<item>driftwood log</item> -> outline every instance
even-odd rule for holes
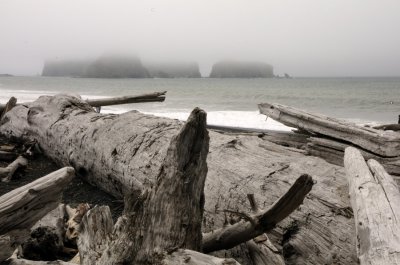
[[[22,167],[26,167],[28,163],[28,161],[25,157],[21,156],[18,156],[16,160],[15,160],[5,168],[0,168],[0,178],[2,182],[9,182],[14,174],[18,169]]]
[[[162,102],[166,99],[165,98],[166,91],[162,92],[157,92],[148,94],[118,97],[109,98],[97,99],[90,99],[86,100],[87,103],[93,107],[98,107],[114,105],[129,104],[134,103],[155,102]]]
[[[258,105],[260,112],[288,126],[297,128],[311,132],[324,135],[351,143],[361,148],[383,157],[391,157],[400,156],[400,134],[392,131],[385,131],[364,127],[358,126],[352,123],[324,116],[311,113],[290,107],[278,104],[263,103]]]
[[[202,228],[205,233],[224,227],[224,210],[246,213],[250,212],[246,195],[252,192],[260,204],[260,208],[267,208],[289,189],[298,176],[308,172],[316,182],[310,194],[306,197],[303,205],[275,227],[268,235],[271,241],[281,252],[287,264],[324,264],[328,258],[333,256],[338,264],[358,264],[355,249],[354,225],[349,205],[346,179],[342,168],[329,164],[319,158],[306,156],[297,150],[272,143],[257,136],[246,135],[222,134],[210,131],[210,145],[207,159],[208,171],[205,187],[205,208]],[[179,121],[147,115],[134,111],[118,115],[105,115],[94,112],[91,106],[76,97],[58,95],[53,97],[46,96],[24,106],[18,106],[6,114],[0,126],[0,133],[11,137],[36,139],[43,151],[61,165],[72,165],[82,178],[119,198],[127,195],[140,197],[144,190],[154,187],[172,138],[178,133],[183,124]],[[231,249],[212,253],[221,257],[232,257],[244,264],[253,264],[245,244]]]
[[[14,190],[0,197],[0,262],[5,259],[11,256],[15,248],[15,245],[22,242],[30,233],[29,229],[40,219],[57,206],[61,199],[61,191],[71,180],[74,176],[74,169],[70,167],[66,167],[43,177],[31,183]]]
[[[336,165],[343,166],[344,164],[343,160],[344,154],[345,149],[351,145],[342,142],[320,137],[309,137],[309,142],[306,147],[307,153],[311,155],[317,156],[323,158],[327,161]],[[395,175],[400,175],[400,157],[392,157],[388,158],[379,156],[365,150],[359,149],[365,160],[374,159],[381,163],[384,167],[388,173]]]
[[[93,107],[98,108],[104,106],[116,105],[136,103],[155,102],[164,102],[165,98],[166,91],[162,92],[158,92],[140,95],[133,95],[129,96],[117,97],[98,99],[88,99],[85,101]],[[11,97],[8,103],[4,105],[0,103],[0,121],[6,113],[7,112],[16,106],[17,99],[15,97]],[[29,104],[27,103],[20,103],[23,104]]]
[[[377,161],[370,159],[366,164],[360,152],[356,148],[348,147],[345,152],[345,157],[344,161],[349,184],[351,202],[355,215],[355,220],[357,236],[357,247],[359,259],[361,265],[372,264],[380,264],[391,265],[400,264],[400,203],[400,193],[397,185],[392,178]]]

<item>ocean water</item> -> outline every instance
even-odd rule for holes
[[[34,100],[41,95],[53,95],[59,93],[66,93],[79,94],[83,98],[97,98],[148,93],[162,91],[167,91],[166,102],[134,104],[104,107],[101,112],[120,113],[135,109],[147,113],[184,120],[194,107],[200,107],[208,112],[208,124],[262,129],[283,130],[291,129],[258,113],[257,104],[263,102],[283,104],[333,117],[349,120],[361,124],[397,123],[400,112],[400,78],[304,78],[282,79],[211,79],[207,78],[195,79],[106,79],[43,77],[0,77],[0,103],[5,103],[11,96],[15,96],[20,103]]]

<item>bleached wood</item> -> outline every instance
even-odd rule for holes
[[[165,265],[240,265],[236,260],[232,259],[225,259],[207,255],[202,253],[191,250],[185,249],[178,249],[165,257],[160,264]]]
[[[207,158],[208,172],[205,187],[205,208],[202,228],[205,233],[222,227],[224,222],[223,209],[229,209],[241,212],[249,212],[246,194],[254,193],[262,208],[272,205],[280,196],[286,192],[299,175],[309,173],[317,183],[301,207],[280,223],[269,235],[272,242],[283,251],[288,264],[304,264],[319,265],[324,263],[332,250],[332,245],[337,246],[336,257],[343,264],[357,264],[357,260],[354,241],[354,222],[347,210],[349,206],[347,183],[343,169],[316,157],[305,156],[292,148],[285,147],[253,135],[223,134],[210,131],[210,151]],[[95,113],[90,105],[75,97],[63,95],[41,97],[36,101],[23,106],[18,106],[6,114],[10,121],[0,125],[0,133],[22,139],[36,139],[44,153],[61,165],[73,165],[84,179],[104,190],[120,198],[124,193],[140,195],[143,190],[155,184],[172,137],[181,129],[183,123],[175,120],[147,115],[134,111],[116,115]],[[216,255],[236,258],[242,264],[251,264],[246,247],[240,246],[227,251],[219,251]],[[292,236],[288,235],[294,225],[297,232]],[[281,242],[284,234],[285,241]]]
[[[104,250],[107,246],[111,240],[114,225],[109,207],[107,206],[97,206],[88,211],[82,219],[80,232],[77,244],[78,244],[80,264],[85,265],[96,265]]]
[[[18,156],[16,160],[15,160],[6,167],[4,168],[0,168],[0,178],[2,182],[9,182],[13,176],[14,174],[18,169],[18,168],[27,166],[28,162],[28,161],[25,157],[21,156]]]
[[[277,104],[261,103],[259,107],[260,112],[288,126],[294,127],[311,132],[329,136],[336,139],[340,139],[354,144],[373,153],[386,157],[400,156],[400,134],[397,132],[376,130],[376,129],[358,126],[356,124],[328,117],[323,115],[315,114],[287,106]]]
[[[127,215],[124,222],[119,221],[119,227],[111,242],[105,250],[98,264],[102,265],[121,264],[158,264],[164,253],[169,253],[178,247],[199,251],[202,247],[202,239],[201,226],[203,218],[204,202],[204,185],[207,173],[207,165],[206,160],[209,149],[209,138],[206,126],[206,114],[203,110],[195,108],[191,113],[187,121],[177,134],[171,140],[165,157],[155,183],[153,187],[141,194],[139,198],[134,193],[125,199],[125,213],[135,213]]]
[[[162,92],[159,92],[141,95],[126,96],[120,97],[116,97],[100,99],[88,99],[87,102],[93,107],[99,107],[112,105],[129,104],[133,103],[152,102],[161,102],[165,100],[165,97],[166,91]]]
[[[61,199],[61,190],[70,182],[74,175],[74,168],[67,167],[54,172],[26,185],[12,191],[0,197],[0,234],[3,238],[1,241],[3,245],[0,249],[0,257],[10,257],[13,251],[13,247],[6,247],[5,244],[14,245],[20,243],[30,234],[29,229],[40,219],[57,206]]]
[[[330,139],[318,137],[310,137],[309,139],[310,143],[308,144],[306,149],[310,155],[318,156],[323,158],[329,162],[343,167],[343,162],[344,150],[351,145]],[[400,175],[400,157],[392,157],[388,158],[379,156],[364,150],[359,150],[364,158],[366,160],[371,159],[375,159],[383,165],[385,169],[388,173],[396,175]]]
[[[355,215],[355,219],[357,238],[357,247],[359,259],[361,265],[391,265],[400,264],[400,208],[399,204],[400,198],[400,194],[397,186],[391,176],[387,174],[383,168],[377,161],[369,160],[367,166],[361,154],[356,148],[348,147],[345,151],[345,157],[344,162],[349,183],[349,191],[351,202]]]
[[[74,169],[70,167],[66,167],[51,173],[28,184],[12,191],[0,197],[0,234],[3,234],[15,229],[29,228],[50,211],[56,207],[61,199],[62,189],[71,181],[74,176]]]
[[[252,219],[239,222],[239,223],[216,230],[203,235],[203,251],[207,253],[223,249],[228,249],[245,242],[273,229],[276,225],[301,205],[306,195],[310,192],[313,185],[313,179],[308,175],[301,175],[296,181],[290,189],[270,208],[250,217]]]

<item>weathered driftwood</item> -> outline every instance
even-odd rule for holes
[[[208,153],[209,138],[206,126],[206,113],[199,109],[194,109],[187,121],[177,135],[173,137],[170,144],[154,185],[149,191],[144,191],[138,199],[137,194],[133,194],[126,198],[125,213],[135,212],[135,214],[127,216],[124,225],[119,224],[119,229],[113,240],[105,250],[98,264],[122,264],[126,263],[141,264],[158,264],[165,253],[169,253],[179,247],[197,251],[201,250],[202,244],[201,224],[203,218],[204,196],[203,190],[207,172],[206,158]]]
[[[298,207],[301,205],[305,197],[310,191],[313,185],[313,179],[308,175],[301,175],[296,181],[286,194],[279,199],[270,209],[259,213],[253,216],[247,216],[246,220],[205,234],[203,240],[203,251],[207,253],[223,249],[228,249],[245,242],[273,229],[276,225],[294,211]]]
[[[16,106],[17,100],[15,97],[11,97],[7,103],[3,106],[0,106],[0,122],[3,117],[4,117],[5,113],[6,113],[12,109],[12,108]]]
[[[54,260],[77,254],[77,249],[71,248],[64,245],[66,230],[66,206],[63,204],[59,204],[58,207],[51,211],[38,221],[31,229],[30,237],[22,243],[19,249],[18,257],[30,260]]]
[[[41,178],[33,182],[12,191],[0,197],[0,235],[7,237],[10,233],[13,234],[23,231],[22,235],[29,236],[29,228],[33,226],[36,222],[57,206],[61,198],[61,191],[70,181],[74,175],[74,169],[70,167],[66,167]],[[8,249],[1,246],[0,249],[0,257],[9,257],[11,254]],[[11,236],[9,241],[13,246],[17,243],[21,243],[23,241],[15,241],[24,237],[19,233],[18,237]],[[6,250],[6,253],[2,252]]]
[[[0,168],[0,178],[2,182],[9,182],[14,174],[18,169],[22,167],[26,167],[28,163],[28,161],[25,157],[21,156],[18,156],[16,160],[15,160],[5,168]]]
[[[76,265],[75,263],[65,262],[60,260],[48,261],[37,261],[25,259],[22,259],[15,257],[8,259],[6,264],[9,265]]]
[[[102,255],[105,249],[111,241],[114,224],[112,218],[110,210],[108,206],[102,206],[98,207],[95,207],[87,212],[82,219],[80,233],[77,244],[79,249],[80,264],[85,265],[96,265],[98,261]]]
[[[176,265],[180,264],[195,265],[240,265],[236,260],[232,259],[219,258],[211,256],[191,250],[183,249],[179,249],[166,256],[163,260],[161,264],[166,265]]]
[[[254,265],[262,265],[266,264],[275,265],[285,265],[284,260],[280,253],[269,239],[266,233],[264,233],[257,237],[246,242],[246,245],[249,251],[250,256]],[[260,210],[259,209],[258,204],[255,199],[254,194],[248,194],[247,196],[249,200],[253,214],[259,214]]]
[[[359,151],[352,147],[347,147],[345,153],[345,157],[344,161],[349,184],[349,190],[351,202],[355,216],[355,220],[357,236],[357,247],[360,264],[381,264],[390,265],[400,264],[400,203],[400,193],[396,184],[390,175],[388,175],[381,165],[376,160],[369,160],[367,165]]]
[[[70,241],[74,243],[76,243],[76,241],[79,235],[80,226],[82,219],[86,213],[90,208],[89,204],[85,203],[80,203],[76,209],[70,207],[67,204],[66,209],[68,216],[68,220],[66,224],[66,229],[65,238]]]
[[[400,131],[400,124],[384,124],[386,125],[375,126],[372,128],[380,130],[385,130]]]
[[[352,145],[330,139],[318,137],[310,137],[309,142],[306,149],[308,154],[321,157],[327,161],[336,165],[343,166],[344,149]],[[388,158],[379,156],[369,152],[365,150],[359,150],[363,156],[365,160],[374,159],[380,162],[384,167],[388,173],[396,175],[400,175],[400,157],[394,157]]]
[[[140,95],[117,97],[98,99],[90,99],[86,100],[88,104],[89,104],[93,107],[99,107],[112,105],[129,104],[133,103],[152,102],[162,102],[166,99],[165,98],[166,91],[162,92],[157,92],[148,94]]]
[[[365,127],[358,126],[352,123],[320,115],[310,113],[290,107],[278,104],[272,104],[264,103],[259,105],[260,112],[286,125],[302,129],[311,132],[324,135],[349,142],[373,153],[385,157],[389,157],[400,156],[400,134],[392,131],[383,131]]]
[[[356,264],[354,237],[354,225],[351,215],[346,214],[346,210],[349,206],[347,184],[343,169],[327,163],[321,159],[304,155],[293,149],[274,144],[257,136],[222,134],[210,131],[210,152],[207,159],[208,173],[205,188],[206,195],[203,228],[203,232],[209,232],[224,226],[224,209],[240,212],[249,212],[246,194],[253,193],[263,209],[272,204],[293,185],[297,177],[305,173],[310,174],[317,183],[301,207],[280,223],[270,234],[270,240],[281,250],[287,264],[324,264],[331,253],[335,255],[338,261],[347,264]],[[180,121],[146,115],[133,111],[118,115],[105,115],[94,112],[93,108],[78,98],[58,95],[53,97],[41,97],[36,101],[24,106],[18,106],[6,114],[5,119],[0,127],[0,133],[10,136],[27,139],[36,139],[43,151],[61,165],[73,165],[84,179],[118,197],[134,193],[139,196],[144,189],[154,187],[170,142],[183,125]],[[248,257],[246,245],[226,251],[220,251],[214,255],[232,257],[246,265],[252,262]],[[332,244],[338,247],[332,250]]]
[[[165,94],[168,92],[166,91],[162,92],[156,92],[147,94],[116,97],[97,99],[88,99],[85,101],[93,107],[98,108],[104,106],[116,105],[127,104],[137,103],[154,102],[161,102],[165,101]],[[0,121],[6,113],[18,104],[15,103],[18,101],[12,96],[7,104],[0,104]],[[29,104],[27,103],[20,103],[23,104]]]

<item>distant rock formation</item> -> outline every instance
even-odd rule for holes
[[[13,75],[7,74],[0,74],[0,77],[13,77]]]
[[[102,56],[87,67],[84,77],[103,78],[149,78],[150,76],[149,72],[143,66],[140,59],[134,56]]]
[[[132,56],[122,56],[106,55],[108,56],[103,56],[94,61],[75,61],[71,60],[59,61],[46,61],[43,68],[42,76],[52,76],[75,77],[111,78],[146,78],[150,77],[149,72],[143,66],[139,58]]]
[[[227,61],[223,61],[214,64],[211,71],[210,76],[212,78],[270,78],[274,77],[273,71],[273,67],[265,63],[255,62],[247,62]]]
[[[84,75],[87,67],[88,66],[90,62],[88,61],[74,61],[70,60],[72,61],[46,61],[43,68],[42,72],[42,76],[57,76],[76,77],[80,77]]]
[[[201,75],[198,64],[194,62],[186,63],[178,62],[180,63],[149,63],[145,65],[147,69],[152,77],[161,78],[200,78]]]

